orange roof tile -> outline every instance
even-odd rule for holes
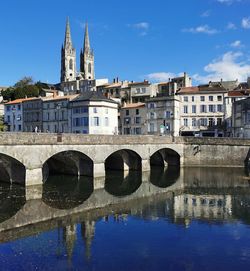
[[[145,103],[142,103],[138,102],[140,103],[134,103],[128,104],[125,106],[121,108],[123,109],[134,108],[138,108],[146,106],[145,105]]]

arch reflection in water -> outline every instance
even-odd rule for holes
[[[125,172],[117,171],[106,171],[105,188],[105,189],[109,194],[120,197],[129,195],[135,192],[140,186],[142,182],[142,175],[140,171],[129,171]]]
[[[150,158],[150,163],[151,167],[154,166],[158,166],[162,167],[169,166],[179,166],[180,164],[180,155],[175,151],[171,149],[165,148],[163,149],[161,149],[154,153]]]
[[[55,176],[50,176],[46,182],[43,186],[43,193],[42,198],[45,203],[51,207],[59,209],[70,209],[76,207],[80,205],[89,198],[93,191],[93,177],[89,177],[83,176],[80,177],[64,175],[53,175]]]
[[[4,183],[0,183],[0,223],[1,223],[15,215],[18,211],[22,208],[26,201],[25,196],[25,189],[23,186],[12,184]]]
[[[150,176],[150,182],[154,185],[161,188],[166,188],[172,185],[177,181],[180,176],[180,167],[178,166],[170,166],[170,165],[166,168],[162,167],[154,166],[151,167]]]

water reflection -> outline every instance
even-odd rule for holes
[[[1,183],[0,188],[0,223],[10,218],[16,214],[22,207],[25,203],[25,189],[23,186],[7,183]]]
[[[126,196],[131,194],[135,192],[140,186],[142,182],[142,175],[140,171],[130,171],[126,172],[120,171],[116,171],[108,170],[106,173],[105,186],[105,190],[112,195],[119,197]]]
[[[180,176],[180,167],[175,165],[173,166],[169,166],[166,168],[162,167],[154,166],[151,167],[150,175],[150,179],[151,183],[158,187],[162,188],[166,188],[174,184]]]
[[[82,203],[89,198],[93,191],[93,178],[84,176],[78,177],[66,175],[53,175],[55,176],[50,176],[44,185],[43,190],[42,198],[45,203],[51,207],[59,209],[70,209],[78,206]]]

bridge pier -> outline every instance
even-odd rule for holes
[[[43,184],[43,177],[42,168],[36,168],[34,169],[26,169],[25,185],[28,186],[36,185],[40,185]]]
[[[142,168],[142,172],[145,171],[150,171],[151,167],[150,166],[150,161],[147,159],[141,161]]]

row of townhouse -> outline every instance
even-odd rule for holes
[[[98,92],[88,91],[80,94],[54,97],[44,97],[20,99],[9,102],[5,104],[4,115],[8,130],[14,132],[32,132],[36,131],[58,133],[68,133],[101,134],[114,134],[118,133],[118,105],[115,101],[108,99]]]
[[[235,102],[244,99],[248,96],[248,91],[239,89],[234,90],[234,86],[238,84],[235,80],[227,84],[227,88],[220,82],[216,82],[196,87],[181,87],[175,94],[167,95],[159,95],[145,100],[145,103],[137,103],[125,105],[121,109],[121,134],[166,134],[176,136],[180,135],[187,136],[192,136],[196,135],[203,136],[219,137],[226,136],[235,136],[233,120],[233,106]],[[250,120],[250,109],[249,111],[249,122]]]

